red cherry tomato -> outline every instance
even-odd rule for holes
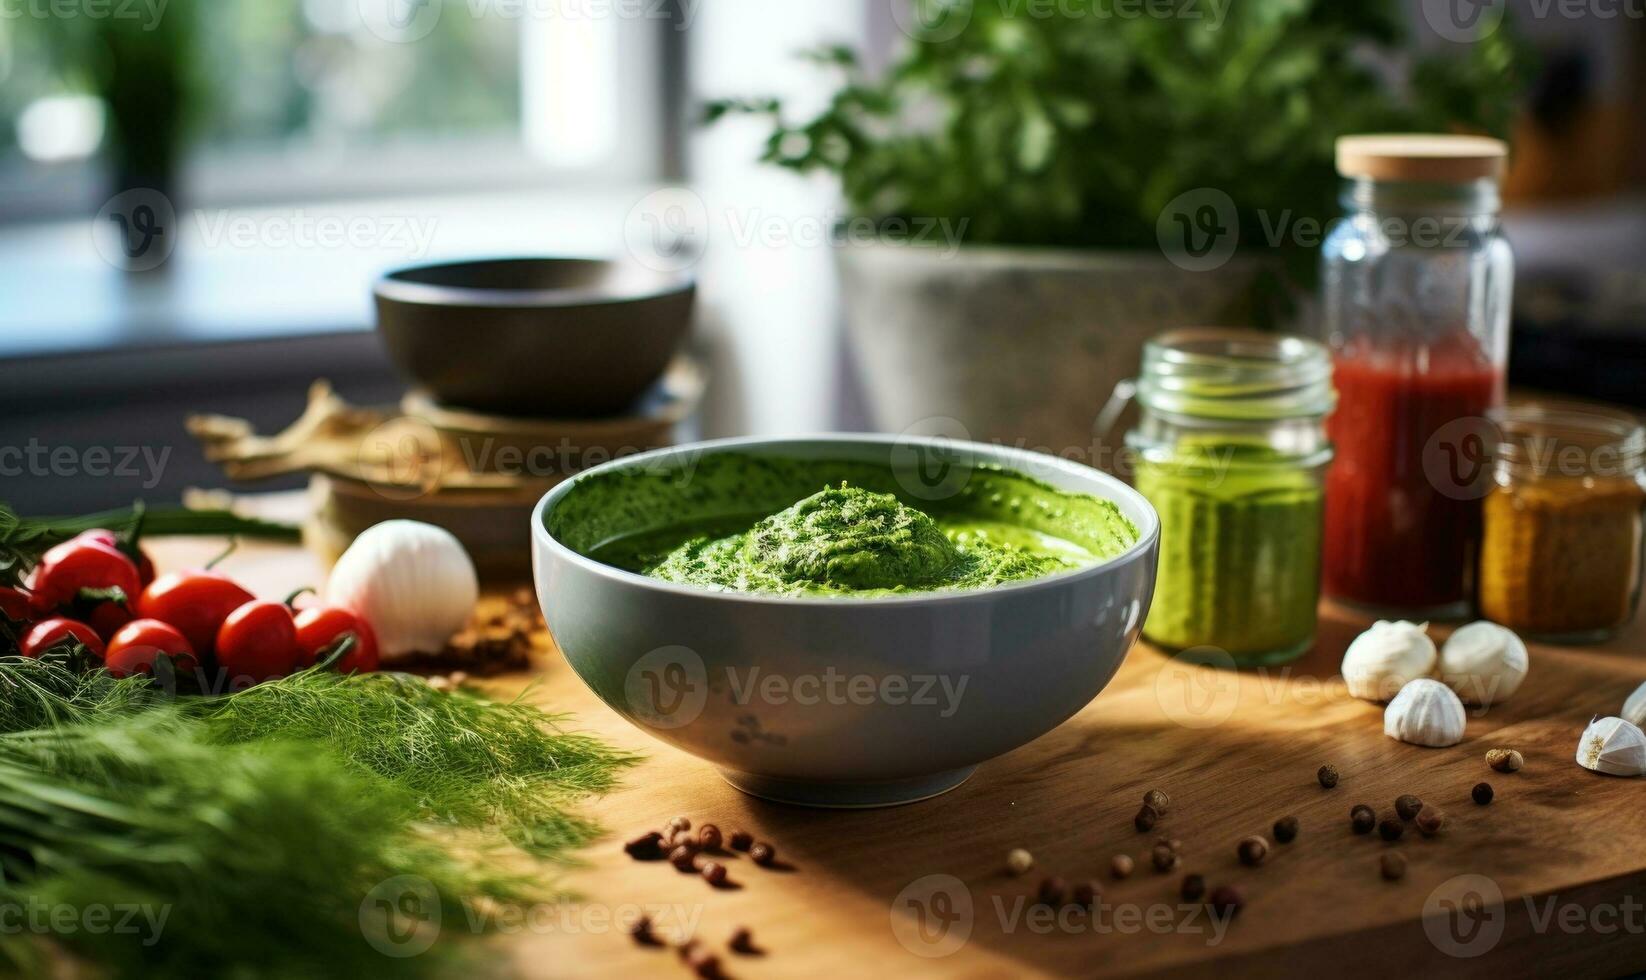
[[[32,589],[35,609],[43,614],[74,604],[81,589],[118,588],[124,592],[129,601],[139,595],[142,588],[137,568],[128,557],[113,546],[96,539],[75,538],[53,547],[44,554],[34,573]]]
[[[155,567],[150,557],[141,548],[137,548],[136,566],[138,570],[141,585],[145,587],[151,583],[155,577]],[[126,549],[120,547],[120,538],[111,530],[98,528],[83,532],[77,537],[104,543],[126,553]],[[128,553],[128,558],[133,557]]]
[[[301,610],[295,618],[297,645],[301,653],[298,668],[305,668],[314,665],[322,652],[331,647],[344,636],[352,633],[356,640],[354,647],[335,665],[338,673],[367,672],[376,670],[380,661],[375,636],[367,623],[352,612],[344,608],[323,606]]]
[[[88,625],[106,642],[110,640],[118,630],[135,619],[135,615],[128,607],[112,602],[100,602],[84,615],[83,621]]]
[[[8,587],[0,587],[0,614],[16,623],[26,623],[32,621],[31,600],[27,593],[19,589]]]
[[[234,610],[256,599],[251,593],[221,574],[208,571],[185,571],[162,574],[144,590],[137,604],[137,615],[158,620],[174,627],[187,639],[196,654],[204,656],[214,649],[219,628]]]
[[[298,647],[296,631],[290,608],[281,603],[268,601],[251,601],[235,609],[223,622],[216,637],[216,654],[218,662],[232,677],[244,677],[260,681],[289,674],[297,667],[301,653]]]
[[[120,628],[108,645],[104,659],[105,668],[116,677],[125,677],[140,673],[153,676],[153,663],[160,655],[169,655],[178,673],[193,673],[198,665],[191,646],[183,635],[172,626],[154,619],[137,619]]]
[[[90,627],[85,624],[62,617],[53,617],[38,622],[25,634],[20,644],[20,651],[24,657],[38,657],[48,649],[71,638],[79,640],[97,656],[102,657],[105,650],[104,643]]]

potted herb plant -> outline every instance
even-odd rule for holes
[[[910,38],[884,70],[870,74],[848,48],[829,48],[811,56],[842,79],[830,102],[812,118],[792,119],[774,99],[727,100],[708,106],[710,120],[730,112],[759,113],[773,122],[762,159],[793,171],[834,174],[855,220],[872,222],[879,234],[852,237],[837,250],[849,331],[876,426],[897,431],[921,424],[1071,455],[1098,453],[1092,422],[1118,380],[1132,376],[1145,338],[1171,325],[1272,323],[1285,290],[1312,262],[1308,230],[1336,214],[1333,141],[1347,132],[1507,128],[1516,50],[1506,30],[1444,52],[1444,59],[1416,60],[1395,3],[1328,0],[1161,0],[1127,11],[1115,4],[988,3],[981,0],[915,0],[897,16]]]

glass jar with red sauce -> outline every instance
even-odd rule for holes
[[[1355,136],[1338,141],[1337,166],[1346,183],[1342,199],[1346,214],[1323,244],[1323,337],[1332,353],[1338,406],[1327,425],[1337,453],[1326,483],[1323,589],[1336,598],[1405,618],[1448,618],[1466,616],[1472,607],[1481,530],[1481,501],[1491,481],[1487,413],[1503,402],[1514,257],[1500,232],[1498,187],[1507,159],[1502,141],[1466,136]]]

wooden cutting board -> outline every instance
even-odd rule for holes
[[[684,926],[721,953],[733,928],[749,927],[765,955],[721,957],[729,975],[743,977],[846,975],[1160,974],[1198,968],[1258,976],[1280,969],[1388,977],[1419,968],[1498,976],[1556,972],[1612,976],[1646,968],[1646,781],[1592,775],[1572,761],[1579,736],[1590,716],[1612,714],[1646,674],[1642,626],[1606,646],[1567,649],[1533,645],[1530,677],[1511,701],[1471,718],[1465,743],[1445,750],[1409,747],[1382,736],[1382,709],[1348,697],[1335,677],[1342,650],[1367,621],[1327,603],[1318,649],[1291,667],[1239,674],[1185,666],[1140,646],[1098,699],[1055,731],[981,768],[967,784],[937,799],[897,808],[857,812],[796,809],[747,797],[725,784],[709,766],[634,729],[595,699],[556,654],[541,661],[540,674],[484,682],[494,695],[512,695],[534,680],[530,700],[577,716],[578,726],[648,755],[621,788],[586,808],[611,831],[565,879],[586,901],[527,911],[487,942],[502,966],[529,977],[690,975],[671,950],[636,946],[620,927],[642,907],[665,934]],[[750,831],[773,844],[792,870],[764,871],[742,856],[729,861],[736,889],[718,891],[664,863],[634,863],[620,843],[677,816]],[[1411,831],[1395,844],[1350,833],[1348,812],[1359,801],[1383,811],[1408,792],[1448,815],[1444,833],[1429,840]],[[296,548],[248,544],[228,559],[225,570],[272,596],[321,577],[314,560]],[[1070,915],[1046,924],[1029,907],[1045,874],[1100,881],[1106,906],[1100,918]],[[1247,905],[1232,922],[1216,923],[1177,895],[1186,871],[1245,890]],[[1301,819],[1301,835],[1254,869],[1238,864],[1235,843],[1290,813]],[[216,541],[155,541],[160,567],[197,563],[221,549]],[[1154,787],[1171,794],[1172,806],[1154,833],[1140,834],[1131,823],[1143,793]],[[1182,868],[1163,876],[1150,868],[1149,847],[1162,835],[1181,840]],[[1482,755],[1494,745],[1519,748],[1525,770],[1509,776],[1488,770]],[[1003,872],[1005,853],[1016,846],[1032,851],[1037,867],[1021,879]],[[1393,849],[1410,859],[1403,881],[1381,879],[1379,857]],[[1138,862],[1129,880],[1113,882],[1106,871],[1118,852]],[[1337,789],[1321,789],[1314,772],[1328,761],[1343,774]],[[1495,786],[1496,800],[1484,808],[1470,801],[1470,788],[1483,780]]]

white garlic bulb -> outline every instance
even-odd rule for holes
[[[1598,772],[1621,776],[1639,776],[1646,773],[1646,734],[1635,724],[1618,717],[1607,717],[1592,721],[1581,738],[1576,755],[1577,762],[1585,768]]]
[[[1449,687],[1434,679],[1420,678],[1407,683],[1391,701],[1385,711],[1385,734],[1400,741],[1431,747],[1445,747],[1457,744],[1463,739],[1466,721],[1465,709],[1459,698]]]
[[[1403,621],[1395,622],[1380,621],[1356,638],[1345,653],[1341,670],[1348,691],[1354,697],[1376,701],[1388,701],[1412,680],[1428,676],[1433,670],[1437,657],[1436,648],[1426,632],[1426,626]]]
[[[1514,632],[1494,623],[1481,621],[1460,627],[1447,640],[1440,651],[1438,670],[1440,679],[1455,691],[1465,703],[1484,707],[1508,699],[1520,686],[1529,669],[1529,655],[1525,644]]]
[[[1621,715],[1623,719],[1637,726],[1646,725],[1646,683],[1643,683],[1628,697],[1624,704]]]
[[[386,660],[418,652],[437,653],[453,635],[465,626],[479,598],[475,566],[459,541],[444,528],[409,520],[392,520],[375,525],[359,535],[336,563],[327,586],[327,601],[352,610],[368,622],[376,636],[381,656]]]

